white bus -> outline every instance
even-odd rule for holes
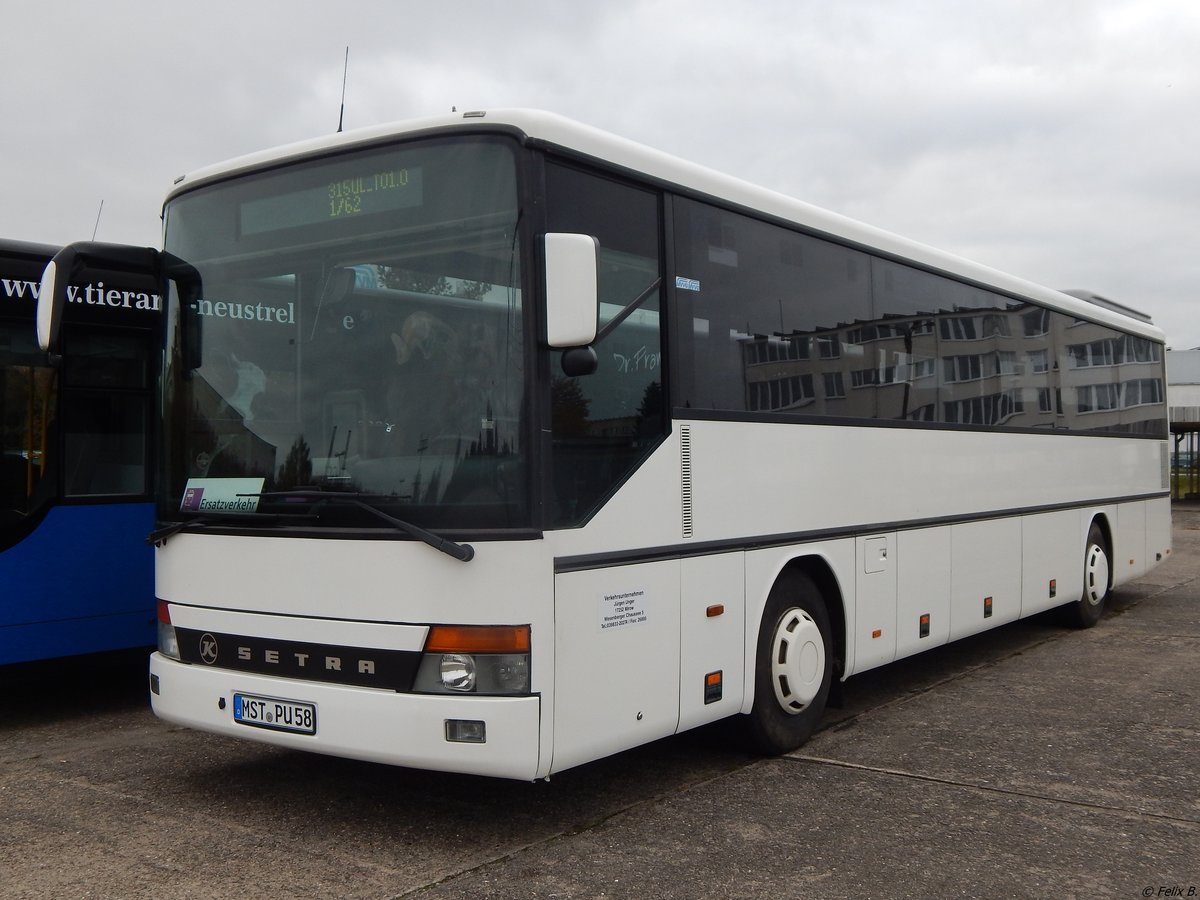
[[[351,132],[236,160],[180,178],[167,199],[161,273],[168,282],[156,586],[161,638],[149,668],[154,712],[170,722],[286,747],[430,769],[534,779],[711,721],[736,716],[750,745],[769,754],[797,748],[816,728],[832,688],[859,672],[1060,605],[1082,626],[1096,623],[1111,588],[1143,574],[1171,551],[1163,334],[1149,322],[990,270],[555,116],[533,111],[487,111]],[[53,344],[53,307],[43,316],[43,341]]]

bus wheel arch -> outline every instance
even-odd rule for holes
[[[753,706],[748,714],[740,717],[743,737],[750,749],[767,754],[781,754],[798,748],[814,733],[822,717],[834,683],[840,678],[844,656],[844,617],[841,593],[829,565],[819,558],[801,558],[792,561],[781,570],[772,587],[759,622],[755,656]]]

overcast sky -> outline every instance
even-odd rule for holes
[[[158,246],[160,202],[177,175],[223,159],[336,130],[345,48],[350,47],[345,116],[346,129],[463,109],[523,106],[548,109],[1058,289],[1085,287],[1151,314],[1176,350],[1200,346],[1200,5],[1196,0],[721,0],[563,0],[559,2],[220,0],[192,3],[4,0],[0,37],[0,236],[51,243],[91,238],[102,201],[96,239]]]

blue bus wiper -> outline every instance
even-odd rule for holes
[[[156,529],[148,534],[145,540],[146,544],[154,546],[163,546],[170,537],[188,527],[207,524],[207,520],[202,518],[194,518],[188,520],[178,521]]]
[[[475,552],[472,546],[441,537],[421,527],[390,515],[368,501],[396,499],[387,495],[322,490],[318,488],[302,488],[294,490],[241,494],[236,496],[284,500],[289,499],[312,500],[322,503],[341,504],[353,506],[368,512],[399,530],[443,553],[463,562],[468,562],[473,558]]]
[[[169,523],[152,531],[144,540],[146,544],[154,546],[163,546],[169,538],[182,531],[191,527],[212,525],[218,523],[226,525],[233,521],[240,525],[244,525],[248,521],[260,521],[264,518],[274,521],[277,516],[257,516],[241,514],[237,515],[236,519],[230,515],[222,516],[218,514],[203,516]]]

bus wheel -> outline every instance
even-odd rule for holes
[[[1111,568],[1109,554],[1103,533],[1098,524],[1093,523],[1089,531],[1084,558],[1084,584],[1081,598],[1068,608],[1068,614],[1071,625],[1081,628],[1089,628],[1095,625],[1103,615],[1108,595]]]
[[[780,577],[769,595],[760,628],[757,646],[754,705],[744,724],[747,741],[753,750],[767,754],[786,753],[802,745],[814,732],[824,711],[831,685],[833,653],[829,637],[831,633],[826,607],[816,586],[806,574],[795,572]]]

